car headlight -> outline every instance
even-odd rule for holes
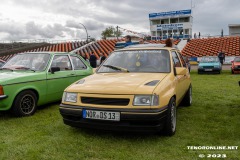
[[[77,93],[64,92],[63,97],[63,101],[67,102],[71,102],[76,103],[77,101]]]
[[[76,84],[82,84],[86,81],[83,79],[82,79],[78,81],[77,80]]]
[[[220,66],[214,66],[214,68],[220,68]]]
[[[199,69],[202,69],[204,67],[202,66],[198,66]]]
[[[157,95],[135,95],[133,103],[134,106],[158,106],[159,104],[159,96]]]

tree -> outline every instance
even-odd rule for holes
[[[102,34],[101,32],[102,39],[106,39],[108,37],[118,37],[122,35],[122,33],[119,29],[118,31],[112,26],[111,26],[107,28],[103,31],[102,30]]]

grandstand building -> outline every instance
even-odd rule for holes
[[[232,36],[240,36],[240,24],[230,24],[228,25],[229,29],[229,35]]]
[[[174,11],[155,13],[151,13],[149,14],[150,28],[151,36],[153,40],[163,39],[172,38],[179,38],[184,39],[191,38],[192,36],[192,23],[193,19],[191,14],[191,10],[190,9],[188,10],[184,10]]]

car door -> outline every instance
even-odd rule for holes
[[[66,55],[55,55],[52,60],[49,70],[51,70],[51,67],[59,67],[61,71],[57,71],[53,73],[49,71],[47,74],[47,99],[49,102],[54,101],[60,100],[62,96],[64,89],[74,82],[75,82],[75,73],[72,66],[69,56],[65,54]]]
[[[76,81],[89,75],[90,75],[87,65],[82,61],[84,60],[82,60],[77,56],[75,56],[71,55],[70,57],[72,62],[73,68],[75,72],[76,78],[75,76],[75,81]]]
[[[183,57],[180,52],[177,52],[178,55],[183,68],[185,68],[187,72],[188,73],[184,76],[182,77],[184,77],[183,86],[185,91],[187,91],[191,82],[190,83],[191,79],[190,81],[190,75],[187,63],[184,61]]]
[[[177,100],[178,104],[184,95],[186,90],[184,84],[185,86],[185,82],[184,82],[186,78],[185,75],[175,75],[177,83],[176,86],[176,102]],[[174,64],[175,69],[177,67],[183,67],[177,52],[174,50],[171,51],[171,52]]]

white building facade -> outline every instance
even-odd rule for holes
[[[149,14],[150,28],[151,38],[155,40],[162,39],[172,38],[177,39],[185,39],[192,38],[192,21],[193,23],[192,13],[190,9],[188,10],[184,10],[174,11],[155,13],[151,13]]]

